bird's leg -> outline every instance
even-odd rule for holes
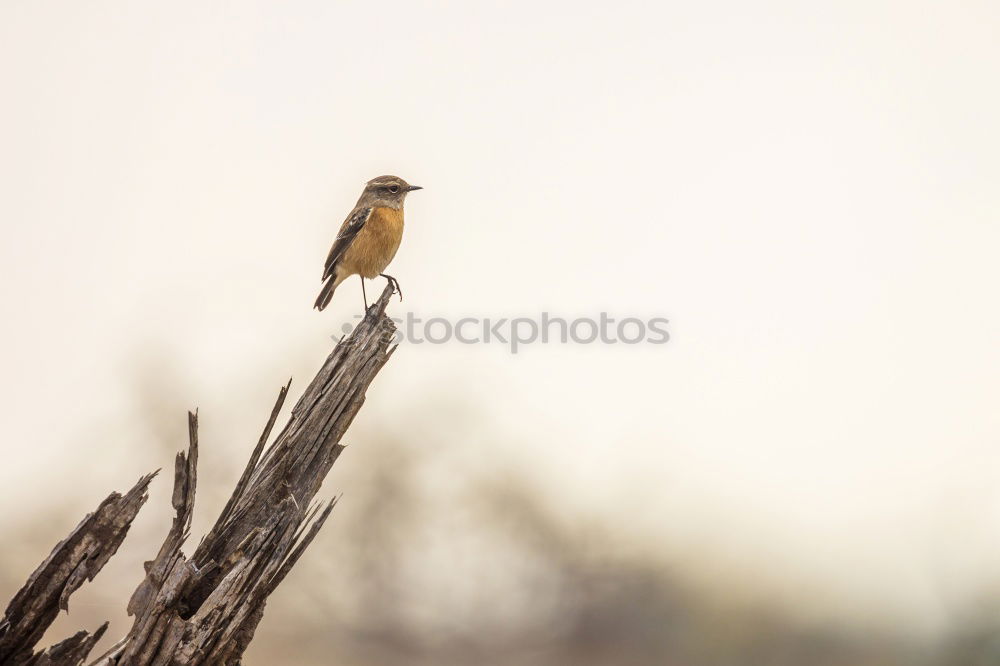
[[[367,312],[368,307],[363,276],[359,275],[361,282],[364,303],[365,307],[365,311]]]
[[[400,301],[402,301],[402,291],[399,282],[394,277],[384,273],[380,273],[379,275],[386,278],[392,286],[394,291],[400,295]]]

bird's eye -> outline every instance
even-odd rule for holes
[[[392,193],[398,193],[400,189],[398,185],[389,185],[388,190]]]

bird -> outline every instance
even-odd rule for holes
[[[336,289],[344,280],[352,275],[361,276],[363,296],[366,310],[368,306],[364,288],[364,278],[386,277],[402,300],[402,292],[397,279],[383,272],[395,256],[401,242],[404,224],[403,211],[404,202],[408,193],[424,188],[408,183],[398,176],[384,175],[368,181],[354,208],[343,222],[326,259],[322,279],[324,283],[313,307],[320,311],[327,307]]]

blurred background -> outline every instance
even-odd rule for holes
[[[391,269],[406,293],[389,313],[430,317],[666,317],[668,345],[530,345],[513,356],[505,345],[403,345],[376,380],[322,494],[344,496],[318,539],[271,601],[247,658],[249,664],[400,664],[943,665],[1000,663],[1000,345],[1000,263],[1000,50],[997,3],[916,1],[631,3],[269,2],[80,3],[9,0],[0,5],[0,221],[2,416],[6,432],[0,476],[0,602],[5,604],[49,550],[112,490],[124,490],[186,446],[186,409],[200,408],[202,448],[194,540],[223,506],[285,380],[296,398],[362,304],[357,280],[346,282],[323,314],[311,310],[329,244],[367,179],[390,172],[427,188],[409,197],[405,241]],[[111,619],[103,647],[127,632],[124,605],[170,524],[169,479],[161,475],[122,549],[98,577],[77,593],[43,644]]]

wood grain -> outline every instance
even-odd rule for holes
[[[288,421],[271,446],[265,448],[290,386],[284,386],[226,506],[189,558],[181,549],[188,537],[195,505],[199,443],[197,414],[189,414],[189,447],[175,459],[173,496],[174,519],[154,559],[145,563],[146,576],[133,593],[126,608],[135,621],[125,637],[90,664],[104,666],[159,666],[189,664],[238,664],[264,614],[267,599],[301,557],[331,513],[336,501],[315,502],[316,493],[344,447],[339,443],[364,401],[366,390],[393,352],[395,327],[384,312],[393,290],[389,285],[352,333],[336,346],[292,410]],[[33,648],[68,598],[85,579],[92,579],[118,547],[144,500],[152,475],[145,476],[125,495],[112,494],[69,535],[34,573],[9,606],[0,625],[0,664],[30,664],[34,666],[81,666],[107,625],[92,635],[83,631],[40,654]]]

